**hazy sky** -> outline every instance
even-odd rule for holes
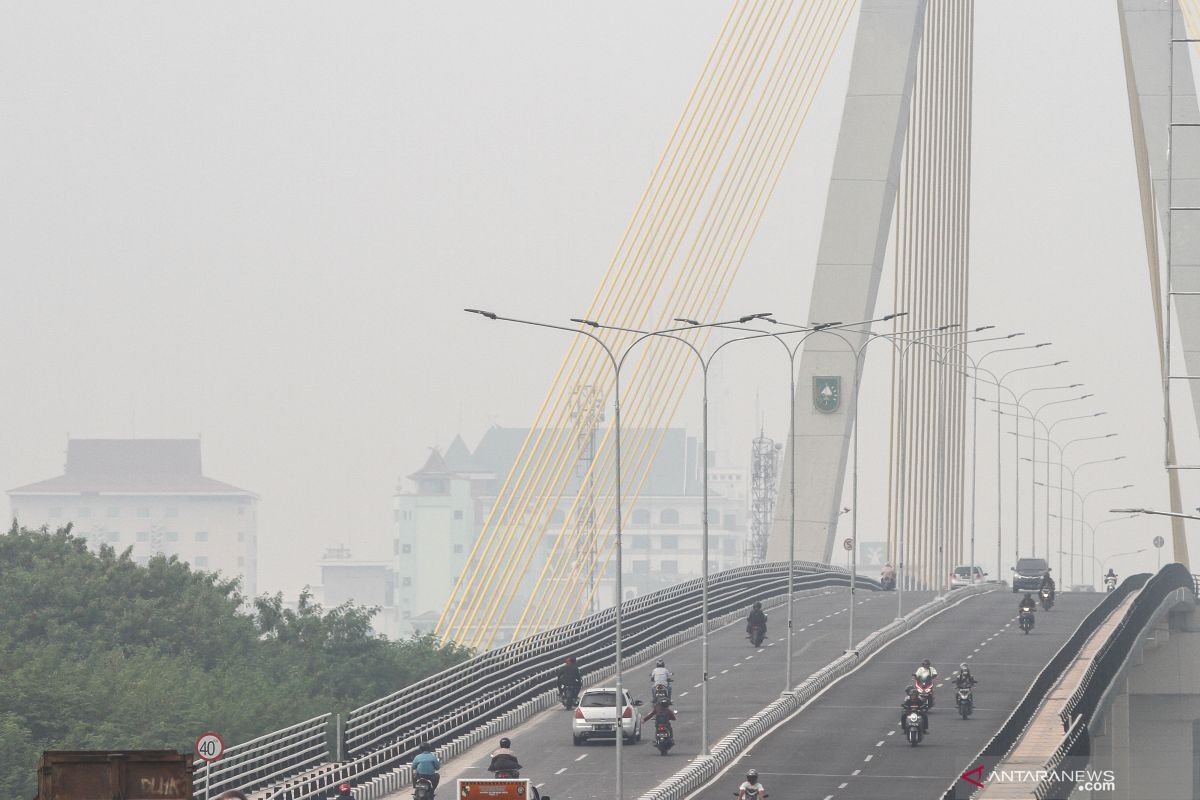
[[[9,385],[0,432],[0,489],[60,474],[67,437],[203,437],[206,473],[261,494],[259,586],[291,592],[319,578],[316,564],[326,544],[345,543],[363,558],[386,554],[395,484],[460,430],[472,446],[489,424],[527,425],[564,353],[566,342],[465,316],[464,305],[561,322],[584,311],[724,18],[729,0],[579,3],[514,2],[502,3],[8,3],[0,27],[0,337],[0,363]],[[1080,410],[1107,410],[1095,433],[1119,432],[1121,445],[1078,445],[1074,460],[1123,453],[1129,461],[1089,472],[1085,487],[1136,482],[1122,503],[1165,507],[1158,375],[1114,2],[977,0],[971,321],[1054,341],[1063,384],[1082,380],[1098,399]],[[854,30],[853,19],[726,307],[804,318]],[[777,437],[785,420],[786,375],[770,354],[746,353],[718,372],[713,438],[733,461],[743,462],[759,417]],[[864,460],[860,528],[881,528],[886,424],[881,407],[864,406]],[[1148,519],[1135,526],[1107,526],[1099,555],[1139,548],[1168,527]],[[986,435],[980,442],[980,529],[994,530],[994,444]],[[890,311],[890,280],[884,279],[879,311]],[[1195,506],[1197,482],[1185,482],[1185,507]]]

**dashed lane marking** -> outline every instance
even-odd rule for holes
[[[890,731],[889,731],[887,735],[890,736],[894,735],[897,732],[894,730]]]
[[[688,695],[689,691],[682,691],[680,697]]]
[[[693,688],[700,688],[702,684],[700,683],[696,683]]]
[[[586,758],[587,754],[586,753],[581,755],[574,759],[577,762],[582,760]]]
[[[865,762],[870,762],[873,758],[873,754],[868,754],[864,759]]]
[[[559,775],[566,771],[568,767],[563,767],[558,770],[553,774],[558,775]]]
[[[885,742],[885,740],[881,740],[874,746],[878,747],[882,746]]]
[[[720,674],[724,674],[728,673],[729,669],[723,669]]]
[[[856,776],[860,774],[862,770],[861,769],[857,769],[852,772],[852,776]]]
[[[848,782],[842,782],[838,787],[839,789],[843,789],[847,787],[848,786]]]

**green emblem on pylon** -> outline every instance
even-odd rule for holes
[[[813,376],[813,404],[817,411],[824,413],[834,413],[839,409],[841,397],[841,376]]]

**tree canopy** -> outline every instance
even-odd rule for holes
[[[291,608],[280,593],[246,602],[236,581],[194,569],[174,557],[156,556],[143,566],[106,545],[94,552],[67,527],[55,531],[23,529],[15,525],[0,537],[0,797],[32,797],[36,791],[36,760],[43,749],[177,749],[187,752],[200,732],[217,729],[231,745],[326,712],[349,710],[470,657],[468,650],[440,643],[432,634],[394,642],[373,634],[370,625],[375,609],[348,604],[325,610],[306,589]]]

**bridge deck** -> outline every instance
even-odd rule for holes
[[[772,795],[830,800],[855,800],[938,797],[1002,724],[1046,662],[1103,596],[1095,593],[1065,593],[1052,611],[1039,614],[1035,631],[1023,635],[1016,623],[1018,596],[1002,589],[963,601],[882,650],[855,671],[753,745],[738,763],[695,796],[704,800],[728,800],[746,768],[756,767]],[[927,656],[942,673],[929,739],[911,748],[899,734],[899,704],[914,667]],[[975,713],[966,721],[959,719],[946,680],[960,662],[969,663],[978,679]]]
[[[1093,659],[1123,618],[1140,592],[1131,592],[1087,641],[1076,659],[1065,671],[1036,712],[1030,724],[1021,736],[1009,757],[995,769],[1033,773],[1042,769],[1064,738],[1060,714],[1067,701],[1078,687]],[[1032,797],[1037,780],[991,782],[976,796],[983,800],[1022,800]]]
[[[710,639],[710,739],[713,744],[746,718],[777,698],[783,688],[785,610],[777,609],[770,614],[768,642],[756,652],[746,641],[743,622],[734,623],[714,632]],[[611,742],[594,742],[575,748],[570,739],[570,715],[559,706],[544,712],[508,734],[524,768],[523,774],[556,800],[590,800],[612,796],[614,788],[614,748]],[[676,745],[667,757],[661,757],[648,741],[624,748],[624,796],[635,797],[661,782],[683,766],[699,750],[700,696],[700,644],[697,639],[664,654],[675,675]],[[823,594],[798,599],[796,607],[796,643],[793,656],[793,675],[795,684],[843,653],[847,643],[847,590],[834,588]],[[859,590],[854,637],[859,640],[894,620],[896,613],[896,593]],[[487,777],[488,753],[497,746],[494,740],[479,744],[443,767],[441,787],[451,787],[457,777]],[[625,682],[635,697],[646,699],[649,663],[626,672]],[[928,592],[905,592],[905,606],[908,611],[933,597]],[[412,791],[407,789],[388,797],[407,798]]]

